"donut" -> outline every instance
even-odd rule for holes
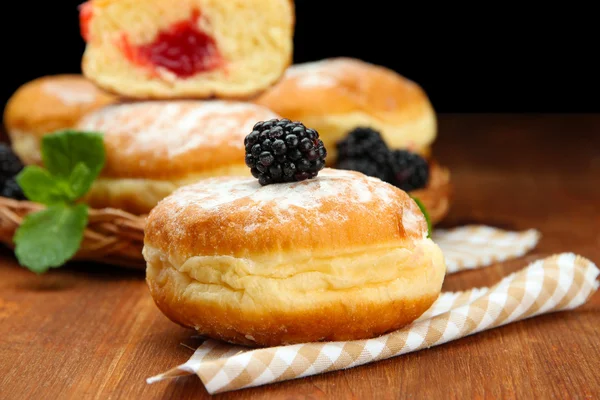
[[[353,340],[371,338],[402,327],[412,322],[431,306],[440,293],[446,270],[443,254],[438,246],[428,237],[426,221],[417,204],[403,191],[383,181],[357,172],[325,168],[313,179],[290,183],[279,183],[262,186],[252,177],[223,177],[209,178],[178,189],[161,201],[149,214],[146,221],[143,254],[146,264],[146,280],[154,302],[164,315],[177,324],[196,330],[200,335],[232,343],[260,347],[319,341]]]
[[[103,134],[106,156],[105,166],[88,193],[82,200],[94,208],[116,208],[140,215],[149,212],[158,201],[179,187],[207,177],[226,175],[251,175],[244,161],[244,137],[251,131],[256,121],[277,118],[276,114],[266,108],[251,103],[228,100],[180,100],[176,101],[150,101],[111,105],[95,111],[82,118],[76,126],[77,130],[97,132]]]
[[[295,21],[294,3],[290,0],[179,0],[175,3],[169,0],[91,0],[80,7],[80,27],[86,45],[82,61],[82,72],[101,87],[125,97],[141,99],[210,98],[245,99],[260,93],[277,81],[292,61],[293,37]]]
[[[4,115],[4,125],[14,151],[26,164],[41,164],[40,141],[43,136],[54,131],[73,128],[79,119],[88,113],[109,104],[117,103],[118,98],[101,90],[83,76],[76,74],[62,74],[41,77],[26,83],[18,88],[10,98],[5,108]]]
[[[325,145],[329,150],[329,161],[334,162],[336,158],[335,144],[356,127],[369,127],[380,132],[383,138],[390,147],[406,149],[425,155],[430,155],[430,147],[437,135],[437,123],[435,111],[424,90],[416,83],[387,68],[353,58],[343,57],[334,57],[317,61],[295,64],[288,68],[283,78],[276,84],[254,99],[255,103],[268,107],[285,118],[302,121],[318,131]]]
[[[344,57],[333,57],[322,60],[291,65],[278,83],[254,99],[255,103],[269,108],[286,119],[299,120],[318,131],[328,151],[327,165],[334,168],[338,167],[337,144],[356,128],[369,128],[378,132],[391,150],[407,150],[423,157],[429,165],[429,178],[426,186],[408,193],[419,198],[426,208],[433,224],[437,224],[445,218],[450,209],[452,189],[450,170],[437,161],[431,147],[437,137],[437,124],[436,113],[425,91],[416,83],[388,68],[354,58]]]

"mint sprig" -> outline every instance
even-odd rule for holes
[[[420,209],[422,213],[423,213],[427,223],[428,229],[428,233],[427,238],[431,238],[432,229],[432,225],[429,214],[426,208],[422,202],[421,200],[414,196],[410,196],[416,203]]]
[[[63,265],[77,253],[83,239],[84,230],[87,225],[89,209],[87,205],[77,203],[89,190],[105,165],[105,150],[102,134],[94,132],[83,132],[71,130],[62,130],[45,136],[42,140],[41,149],[44,168],[32,165],[24,168],[17,176],[17,182],[29,200],[46,205],[45,209],[28,215],[15,233],[13,239],[15,243],[15,255],[21,265],[38,274]]]

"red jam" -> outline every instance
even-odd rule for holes
[[[187,78],[202,72],[208,71],[218,68],[222,63],[215,40],[211,36],[199,29],[198,24],[200,13],[195,10],[189,20],[179,22],[158,34],[153,42],[139,46],[131,46],[125,36],[123,40],[123,51],[127,58],[137,64],[163,68],[182,78]]]
[[[81,35],[86,43],[89,39],[89,25],[93,15],[93,9],[91,0],[80,5],[79,12],[80,27]]]

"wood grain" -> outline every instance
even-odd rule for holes
[[[0,399],[56,398],[91,399],[199,399],[209,397],[197,377],[189,377],[147,386],[145,379],[187,360],[192,351],[181,344],[195,346],[192,333],[171,323],[156,309],[148,293],[143,274],[104,266],[77,263],[38,277],[18,267],[7,249],[0,255]],[[453,207],[444,227],[476,222],[512,229],[538,228],[543,235],[540,245],[528,256],[479,271],[470,271],[450,276],[443,287],[449,291],[491,284],[532,260],[555,252],[572,251],[600,264],[600,115],[441,115],[440,134],[434,150],[440,161],[451,168],[456,188]],[[536,317],[427,350],[348,370],[220,395],[215,398],[255,399],[309,399],[468,398],[539,399],[561,398],[589,399],[600,398],[600,294],[595,294],[587,304],[577,310]]]

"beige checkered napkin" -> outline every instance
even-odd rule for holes
[[[335,370],[345,369],[438,345],[482,331],[545,313],[576,308],[584,303],[598,288],[597,278],[600,272],[596,266],[588,260],[570,253],[564,253],[534,262],[522,270],[505,278],[495,286],[455,293],[443,293],[430,309],[416,321],[407,327],[375,339],[343,342],[311,343],[253,350],[209,340],[200,347],[188,362],[165,373],[148,379],[148,383],[179,376],[197,374],[211,394],[251,387],[323,373]]]
[[[477,268],[524,255],[536,246],[540,238],[540,233],[532,229],[520,232],[508,231],[481,225],[470,225],[448,230],[436,229],[432,234],[432,238],[441,248],[445,256],[448,274],[464,270]]]

